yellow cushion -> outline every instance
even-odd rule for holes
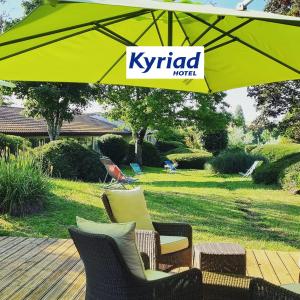
[[[145,270],[145,274],[146,278],[147,281],[156,280],[171,276],[173,274],[163,272],[161,271],[149,270]]]
[[[104,234],[112,237],[115,241],[128,267],[134,275],[142,279],[146,279],[144,271],[144,265],[139,252],[136,245],[135,240],[135,222],[127,223],[118,223],[108,224],[98,223],[91,221],[78,217],[76,217],[77,225],[79,229],[85,232],[95,234]],[[98,254],[101,255],[101,253]]]
[[[189,245],[188,238],[180,236],[162,236],[161,234],[160,238],[161,248],[161,254],[164,254],[176,252],[184,249],[188,248]]]
[[[140,187],[134,189],[128,190],[106,190],[105,192],[109,201],[110,206],[112,210],[114,217],[118,223],[131,222],[136,222],[136,229],[149,230],[154,230],[150,216],[147,208],[145,199],[143,191]]]

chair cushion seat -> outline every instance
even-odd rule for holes
[[[161,249],[161,254],[166,254],[175,252],[188,248],[189,244],[188,238],[180,236],[165,236],[161,235],[160,237]]]
[[[300,284],[296,284],[298,283],[294,284],[287,284],[280,286],[290,291],[300,295]]]
[[[161,271],[152,270],[148,269],[150,270],[145,270],[145,276],[147,281],[156,280],[171,276],[173,274],[163,272]]]
[[[154,230],[154,229],[149,213],[147,209],[146,202],[143,191],[140,187],[134,189],[128,190],[106,190],[105,193],[109,201],[110,206],[114,217],[117,223],[136,222],[136,229],[147,230]]]

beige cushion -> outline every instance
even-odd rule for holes
[[[161,271],[149,270],[145,270],[145,274],[146,278],[147,281],[156,280],[167,277],[171,276],[173,274],[163,272]]]
[[[180,236],[162,236],[161,234],[160,238],[161,248],[161,254],[164,254],[176,252],[184,249],[188,248],[189,245],[188,238]]]
[[[143,191],[140,187],[134,189],[128,190],[105,190],[113,215],[118,223],[131,222],[136,222],[136,229],[149,230],[154,230],[150,216],[147,208],[145,199]]]
[[[135,222],[125,223],[118,223],[108,224],[98,223],[91,221],[78,217],[76,217],[77,225],[79,229],[85,232],[96,234],[104,234],[112,237],[115,241],[128,267],[134,275],[142,279],[146,279],[144,271],[144,266],[139,252],[136,245],[135,240]],[[101,253],[98,254],[101,255]]]

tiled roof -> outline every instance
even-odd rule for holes
[[[47,127],[45,120],[41,119],[38,120],[33,118],[27,117],[23,114],[23,109],[21,108],[2,106],[0,109],[0,133],[10,134],[24,136],[48,136]],[[126,130],[120,131],[118,127],[109,121],[97,118],[94,114],[84,114],[82,115],[77,115],[71,123],[65,122],[62,127],[61,132],[61,136],[99,136],[108,133],[116,133],[124,135],[129,135],[130,131]]]

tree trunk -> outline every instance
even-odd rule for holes
[[[142,147],[144,139],[146,132],[146,128],[143,128],[139,130],[139,131],[135,136],[135,161],[141,165],[141,166],[143,165],[142,152]]]
[[[61,126],[60,122],[54,121],[55,122],[47,121],[48,133],[50,141],[54,141],[57,140],[60,134]]]

